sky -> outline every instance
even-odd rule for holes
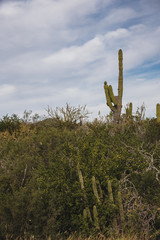
[[[123,86],[123,98],[122,102],[123,106],[122,112],[125,112],[126,103],[133,102],[133,113],[144,104],[146,109],[146,117],[156,117],[156,104],[160,102],[160,0],[57,0],[0,0],[0,119],[7,114],[12,115],[13,113],[21,116],[25,110],[30,110],[40,115],[47,114],[46,109],[48,108],[64,107],[67,103],[74,107],[85,106],[91,114],[90,118],[96,118],[100,110],[101,115],[107,115],[110,111],[109,107],[107,106],[103,86],[106,80],[113,88],[114,94],[118,96],[118,50],[123,49],[123,73],[124,77]]]

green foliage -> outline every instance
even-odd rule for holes
[[[160,217],[159,212],[160,200],[160,126],[155,119],[143,119],[143,113],[140,109],[136,116],[125,122],[121,121],[116,125],[111,122],[98,120],[91,122],[81,121],[84,115],[83,108],[74,109],[68,106],[63,112],[66,117],[57,112],[51,117],[42,121],[26,121],[9,117],[10,124],[4,118],[1,122],[9,124],[2,126],[0,133],[0,239],[29,238],[33,235],[35,239],[47,239],[50,235],[51,239],[65,239],[74,233],[81,234],[87,236],[101,232],[107,237],[122,232],[128,234],[135,233],[139,239],[144,239],[144,236],[154,236],[153,240],[158,238]],[[72,118],[68,117],[71,112]]]
[[[16,114],[11,115],[13,116],[7,116],[9,115],[4,116],[0,121],[0,132],[3,132],[8,131],[11,135],[14,131],[18,131],[20,126],[20,120]]]

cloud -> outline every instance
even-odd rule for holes
[[[73,65],[77,65],[78,67],[85,64],[90,63],[99,59],[103,53],[104,49],[103,43],[100,39],[99,37],[95,37],[95,38],[91,40],[80,46],[74,46],[67,48],[62,49],[58,52],[53,54],[52,55],[45,58],[44,59],[44,63],[48,64],[52,66],[56,65],[63,65],[63,64],[68,66],[73,67]]]
[[[82,1],[74,0],[68,0],[66,1],[62,0],[58,1],[52,0],[29,0],[20,2],[18,1],[9,2],[4,4],[0,7],[0,12],[1,26],[4,20],[5,22],[5,33],[9,34],[9,31],[13,37],[15,34],[12,32],[16,30],[19,37],[14,39],[15,43],[19,44],[23,39],[25,44],[28,40],[28,44],[35,44],[31,41],[35,40],[39,43],[41,40],[45,40],[51,37],[47,34],[53,31],[59,34],[62,34],[62,38],[64,35],[61,33],[67,34],[68,29],[65,27],[73,27],[77,25],[83,25],[87,22],[84,21],[85,17],[96,12],[98,4],[106,5],[112,1],[92,0]],[[53,34],[52,39],[57,38]]]
[[[142,98],[148,103],[152,113],[156,100],[158,103],[159,94],[156,90],[157,78],[158,70],[153,68],[155,64],[159,62],[160,54],[159,41],[160,37],[159,14],[156,0],[151,4],[146,5],[146,0],[142,0],[124,4],[120,2],[108,0],[33,0],[19,1],[16,0],[12,1],[4,1],[0,6],[0,49],[1,53],[0,58],[0,83],[2,87],[1,96],[5,97],[6,101],[2,107],[3,111],[19,112],[29,108],[33,110],[41,111],[48,105],[56,106],[63,105],[68,102],[74,105],[87,104],[88,108],[92,110],[94,117],[97,113],[99,108],[104,113],[109,112],[109,108],[106,107],[103,87],[103,83],[106,79],[112,85],[115,93],[117,92],[118,66],[118,50],[122,47],[124,55],[124,102],[132,100],[135,107],[142,102]],[[149,69],[152,69],[153,75],[148,77]],[[138,81],[134,87],[135,79],[143,79],[143,81]],[[150,86],[152,90],[150,96],[149,93]],[[135,90],[139,84],[138,92]],[[143,72],[147,69],[147,73]]]
[[[126,64],[126,68],[129,69],[134,68],[139,65],[144,63],[146,61],[151,61],[155,59],[155,57],[160,57],[160,49],[158,45],[159,45],[160,33],[160,29],[159,27],[155,29],[147,28],[146,26],[142,27],[140,25],[140,29],[131,28],[130,30],[132,34],[131,35],[130,43],[127,48],[126,51],[126,59],[128,59],[127,63]]]

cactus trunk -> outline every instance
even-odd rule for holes
[[[122,102],[123,88],[123,54],[121,49],[120,49],[118,54],[119,58],[119,72],[118,87],[118,107],[121,111],[122,106]]]

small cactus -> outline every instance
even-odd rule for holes
[[[114,121],[117,122],[119,121],[121,112],[122,104],[123,86],[123,53],[121,49],[120,49],[118,53],[119,63],[119,71],[118,88],[118,96],[114,96],[112,87],[110,84],[109,87],[106,81],[104,83],[105,97],[106,95],[107,104],[110,108],[112,112],[113,110]]]
[[[111,182],[112,181],[108,180],[108,191],[109,199],[113,204],[114,202],[112,189]]]
[[[132,116],[132,103],[131,101],[128,105],[127,103],[126,112],[126,116],[127,118]]]
[[[119,185],[118,194],[118,199],[119,211],[121,223],[122,228],[123,227],[124,221],[125,220],[124,216],[123,203],[122,202],[121,189]]]
[[[92,186],[93,192],[96,198],[98,203],[100,203],[100,199],[97,188],[95,176],[93,176],[92,179]]]
[[[84,182],[82,172],[80,169],[79,165],[78,163],[77,168],[78,174],[81,186],[81,189],[84,190]]]
[[[79,166],[79,162],[77,165],[77,170],[80,183],[81,187],[81,189],[83,192],[83,194],[85,202],[85,209],[83,211],[83,215],[84,219],[88,218],[90,221],[91,223],[92,221],[92,219],[90,210],[88,204],[87,196],[85,190],[84,184],[84,180],[83,177],[82,172]]]
[[[112,181],[108,180],[108,191],[109,199],[112,204],[114,204],[114,200],[113,195],[111,182]],[[117,220],[115,216],[113,216],[113,228],[116,229],[117,227]]]
[[[157,104],[156,106],[156,110],[157,122],[160,123],[160,104]]]
[[[96,205],[94,205],[93,208],[93,212],[94,224],[97,229],[101,228],[99,226],[99,221],[97,209]]]

